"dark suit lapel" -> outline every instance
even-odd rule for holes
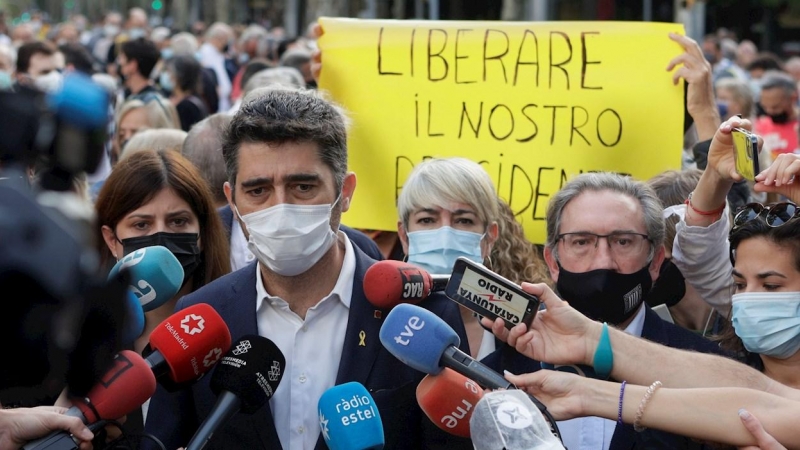
[[[231,283],[231,297],[225,304],[225,314],[233,342],[246,334],[258,334],[256,307],[256,270],[258,270],[259,264],[251,264],[236,273],[242,275]],[[260,410],[249,416],[252,426],[256,431],[265,449],[282,449],[275,426],[269,402],[267,402]]]

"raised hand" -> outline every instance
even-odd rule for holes
[[[767,169],[756,176],[756,183],[753,188],[757,192],[777,193],[789,198],[796,203],[800,203],[800,182],[795,179],[800,170],[800,155],[792,154],[780,154]]]

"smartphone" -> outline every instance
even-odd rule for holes
[[[758,141],[757,136],[746,130],[739,128],[733,128],[732,134],[736,167],[737,172],[746,179],[751,181],[755,181],[755,176],[760,172],[758,158]]]
[[[520,323],[530,326],[541,304],[538,298],[522,290],[521,287],[510,281],[465,257],[459,257],[456,261],[451,275],[444,292],[447,297],[480,315],[491,319],[502,318],[509,329]]]

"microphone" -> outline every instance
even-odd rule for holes
[[[161,306],[176,295],[183,283],[184,274],[182,266],[175,256],[166,248],[162,246],[152,246],[139,249],[128,254],[115,264],[109,274],[109,279],[117,276],[121,270],[126,269],[130,272],[130,283],[129,288],[138,298],[144,311],[148,312]]]
[[[524,392],[516,390],[498,391],[486,393],[476,406],[470,420],[471,436],[475,450],[495,450],[501,448],[505,450],[564,450],[563,445],[553,433],[542,415]]]
[[[511,389],[515,387],[503,377],[459,349],[460,339],[456,332],[442,319],[431,312],[415,305],[400,304],[389,312],[379,332],[379,338],[384,347],[397,358],[408,366],[425,373],[436,375],[447,367],[475,381],[482,387],[492,389]]]
[[[329,388],[320,398],[318,403],[320,426],[323,437],[330,450],[381,450],[384,446],[384,430],[378,409],[372,397],[364,386],[357,382],[349,382]]]
[[[440,373],[445,367],[452,369],[472,380],[485,389],[516,389],[516,387],[499,374],[459,349],[460,339],[456,332],[442,319],[431,312],[415,305],[401,304],[390,311],[381,327],[379,334],[380,341],[388,351],[406,365],[422,372],[435,375]],[[541,412],[547,416],[554,434],[560,436],[556,422],[550,415],[545,405],[531,397]]]
[[[178,384],[197,379],[211,368],[230,347],[231,337],[227,326],[219,314],[208,304],[200,303],[188,307],[173,314],[156,327],[149,337],[149,345],[152,350],[145,359],[155,375],[166,388],[170,389],[169,382]]]
[[[484,391],[475,382],[451,369],[446,368],[437,375],[426,375],[417,387],[416,394],[417,401],[428,418],[441,429],[453,435],[470,438],[470,427],[469,422],[474,410],[475,406],[484,395]]]
[[[221,359],[210,381],[211,390],[218,396],[216,403],[187,446],[185,450],[200,450],[208,443],[215,431],[221,428],[238,412],[249,414],[256,412],[272,397],[282,378],[285,368],[285,357],[275,343],[264,337],[256,335],[246,335],[237,341],[235,346]]]
[[[145,328],[145,321],[144,312],[140,303],[139,300],[134,293],[128,290],[125,295],[125,317],[123,321],[123,328],[122,335],[123,343],[132,343],[142,334]]]
[[[382,309],[390,309],[400,303],[418,303],[426,298],[433,292],[444,291],[451,275],[432,275],[423,269],[408,263],[392,260],[382,260],[369,267],[365,274],[363,285],[365,295],[372,305]]]
[[[125,350],[115,356],[111,367],[94,387],[90,390],[85,398],[72,398],[73,406],[66,411],[66,415],[79,418],[84,424],[89,425],[102,420],[113,420],[124,416],[141,405],[152,396],[156,388],[156,380],[151,370],[142,357],[133,351]],[[77,445],[67,431],[56,431],[44,437],[28,443],[22,448],[25,450],[67,450],[78,449]]]

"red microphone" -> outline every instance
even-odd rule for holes
[[[432,292],[443,291],[449,279],[449,275],[431,275],[426,271],[412,264],[394,260],[383,260],[374,264],[366,271],[363,284],[364,292],[368,300],[376,307],[383,309],[390,309],[398,304],[406,303],[416,304],[428,297]]]
[[[208,304],[201,303],[193,305],[175,313],[163,321],[150,335],[149,344],[153,352],[148,355],[146,360],[157,378],[168,377],[169,381],[177,384],[194,380],[210,370],[213,366],[230,347],[231,337],[227,326],[219,314]]]
[[[73,405],[66,411],[65,415],[79,418],[84,424],[89,425],[104,420],[113,420],[123,417],[141,405],[154,394],[156,387],[155,377],[150,367],[141,356],[132,351],[124,350],[115,356],[112,366],[84,398],[71,398]],[[37,440],[30,442],[23,447],[24,450],[35,450],[66,448],[75,448],[73,438],[65,431],[57,431]]]
[[[476,404],[483,397],[484,391],[477,383],[470,379],[449,368],[445,369],[437,375],[426,375],[417,387],[416,398],[422,410],[433,423],[443,430],[453,435],[470,438],[470,419]]]

